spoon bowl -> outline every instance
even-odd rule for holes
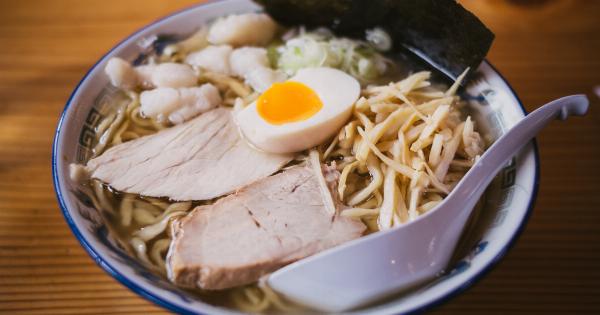
[[[165,35],[187,36],[195,32],[199,24],[210,21],[226,14],[257,11],[261,8],[249,0],[222,0],[203,2],[147,25],[115,46],[93,66],[77,86],[68,100],[57,127],[52,156],[52,173],[57,199],[66,222],[77,240],[99,266],[134,293],[176,313],[183,314],[217,314],[222,315],[241,314],[232,304],[215,306],[211,300],[175,286],[154,271],[139,263],[137,258],[121,248],[117,236],[108,232],[108,222],[98,214],[102,211],[80,195],[79,184],[69,178],[69,163],[85,163],[89,146],[90,132],[100,116],[113,115],[119,109],[109,101],[118,96],[103,71],[109,58],[117,56],[131,61],[146,53],[151,39]],[[540,166],[536,145],[532,142],[507,164],[488,188],[472,216],[476,222],[465,229],[449,265],[445,267],[444,273],[417,287],[352,311],[348,314],[373,315],[400,314],[422,312],[460,294],[468,287],[482,278],[505,256],[526,226],[536,199]],[[487,60],[473,71],[473,76],[461,95],[483,138],[493,142],[525,116],[524,108],[507,80]],[[362,253],[351,258],[343,264],[359,263]]]
[[[513,155],[535,137],[543,127],[556,118],[564,120],[570,115],[584,115],[587,111],[589,102],[585,95],[575,95],[561,98],[543,106],[528,115],[494,143],[474,165],[442,203],[432,210],[409,223],[386,231],[378,232],[287,266],[273,273],[268,279],[268,283],[272,288],[290,299],[323,311],[338,312],[358,307],[419,284],[436,276],[446,267],[475,204],[495,175]]]

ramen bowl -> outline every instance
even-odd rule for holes
[[[114,111],[111,100],[118,93],[110,84],[103,70],[109,58],[117,56],[132,61],[152,48],[158,35],[190,34],[201,24],[227,14],[254,11],[261,9],[249,0],[226,0],[205,3],[181,11],[150,24],[130,36],[114,47],[92,67],[77,86],[67,102],[57,127],[53,149],[52,168],[54,184],[60,207],[69,226],[80,243],[98,265],[128,288],[146,299],[175,312],[187,314],[236,314],[235,309],[210,305],[195,294],[177,287],[161,276],[148,269],[118,245],[118,241],[110,233],[106,222],[77,184],[69,178],[69,164],[74,163],[84,163],[90,157],[95,138],[94,129],[102,119]],[[532,210],[537,193],[539,170],[537,147],[533,142],[527,146],[504,167],[487,190],[463,235],[452,261],[444,273],[424,285],[396,295],[386,300],[355,311],[356,314],[376,314],[407,313],[421,311],[438,304],[463,291],[483,276],[500,260],[515,241],[525,225]],[[517,96],[500,74],[489,62],[485,61],[475,72],[472,79],[462,94],[484,137],[490,141],[502,135],[527,114]]]

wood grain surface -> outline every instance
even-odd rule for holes
[[[57,120],[70,93],[89,67],[117,42],[140,27],[164,15],[198,2],[187,0],[126,0],[18,1],[0,0],[0,314],[29,314],[166,313],[166,311],[135,295],[106,274],[87,256],[67,227],[57,205],[51,181],[50,159],[52,139]],[[598,179],[600,158],[600,27],[600,1],[538,0],[463,1],[498,35],[489,57],[511,83],[529,111],[556,97],[585,92],[593,102],[588,117],[551,124],[539,137],[542,171],[538,201],[528,226],[516,245],[493,271],[466,292],[433,310],[438,314],[600,313],[600,184]]]

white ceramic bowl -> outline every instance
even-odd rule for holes
[[[158,34],[188,34],[201,24],[222,15],[259,10],[250,0],[227,0],[217,2],[210,2],[186,9],[159,20],[141,29],[117,45],[96,63],[80,82],[69,99],[58,124],[53,150],[52,167],[54,183],[58,201],[69,226],[82,245],[99,266],[137,294],[173,311],[189,314],[230,314],[236,311],[209,305],[193,295],[179,289],[160,277],[150,272],[116,245],[99,214],[79,191],[77,185],[69,180],[68,169],[69,163],[85,161],[93,141],[93,127],[112,109],[106,101],[114,91],[103,71],[109,57],[118,56],[128,60],[134,60]],[[537,192],[539,165],[536,145],[532,142],[504,168],[488,190],[482,210],[463,238],[448,272],[426,285],[373,306],[356,311],[362,314],[384,314],[418,312],[431,307],[461,292],[480,278],[495,265],[511,246],[523,228],[532,210]],[[504,133],[526,114],[524,109],[514,92],[503,78],[488,62],[484,62],[477,71],[465,94],[478,123],[486,137],[493,139]]]

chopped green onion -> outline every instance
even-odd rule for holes
[[[345,38],[338,38],[332,37],[331,32],[325,29],[319,29],[312,32],[306,32],[301,29],[296,36],[288,39],[285,43],[279,46],[276,50],[277,55],[272,57],[270,55],[270,60],[276,61],[277,68],[283,70],[289,75],[293,75],[300,69],[310,67],[331,67],[340,69],[352,75],[362,82],[367,83],[373,81],[386,72],[387,68],[386,59],[380,54],[370,45],[363,41],[356,40]]]

